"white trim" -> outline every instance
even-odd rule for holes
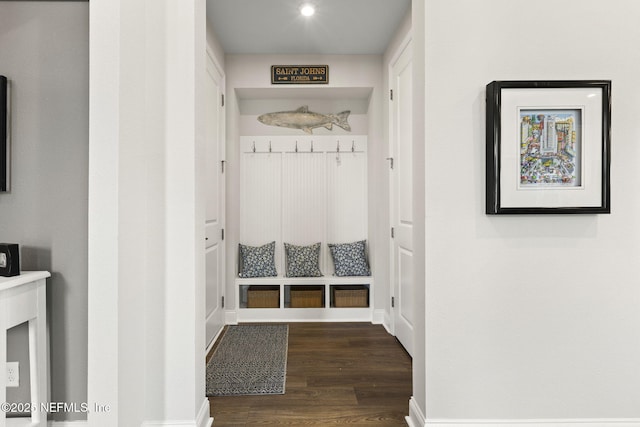
[[[389,95],[395,87],[393,80],[393,68],[400,58],[402,54],[412,41],[412,32],[410,29],[401,42],[396,48],[390,58],[387,65],[387,85],[384,98],[387,105],[387,135],[388,139],[387,146],[387,158],[394,158],[395,154],[394,145],[394,128],[391,124],[395,123],[394,112]],[[389,256],[389,298],[395,298],[395,289],[394,285],[395,275],[394,270],[395,266],[394,249],[394,240],[388,234]],[[389,228],[393,227],[395,222],[395,216],[393,203],[394,193],[394,184],[395,180],[390,168],[386,168],[388,185],[389,185],[388,211],[389,215]],[[389,306],[388,321],[385,326],[391,335],[395,336],[395,321],[394,308]]]
[[[382,324],[389,333],[389,328],[385,325],[385,320],[386,314],[385,310],[381,309],[374,309],[373,311],[372,320],[371,324]]]
[[[224,324],[214,336],[213,338],[206,348],[205,352],[205,356],[209,354],[209,353],[220,336],[224,328]]]
[[[405,417],[405,421],[409,427],[421,427],[426,426],[426,418],[422,412],[414,396],[412,396],[409,401],[409,416]]]
[[[237,325],[238,323],[238,314],[236,310],[229,310],[225,311],[225,324],[228,325]]]
[[[387,94],[393,93],[390,91],[397,90],[393,101],[387,96],[385,100],[387,107],[387,118],[388,122],[387,131],[388,142],[387,147],[387,156],[393,160],[398,160],[400,148],[397,132],[399,125],[396,115],[397,109],[394,105],[398,100],[398,88],[396,76],[393,72],[402,59],[406,51],[409,56],[409,64],[413,64],[413,33],[410,29],[403,39],[400,45],[396,48],[387,65]],[[396,258],[396,246],[398,237],[394,238],[389,234],[387,238],[389,247],[389,298],[397,299],[395,307],[389,307],[389,315],[388,326],[391,334],[398,338],[398,341],[403,342],[398,336],[397,320],[399,315],[400,305],[399,295],[396,295],[400,288],[400,284],[396,282],[396,269],[398,262]],[[395,205],[399,200],[399,183],[400,177],[397,168],[387,168],[387,177],[389,188],[389,201],[388,205],[389,221],[389,227],[398,229],[401,223],[399,208]],[[410,343],[406,335],[400,331],[401,338],[405,339],[404,348],[412,356],[416,333],[411,334]],[[413,242],[411,253],[413,258]],[[411,328],[413,333],[413,324]]]
[[[220,64],[215,55],[215,54],[211,48],[207,45],[206,48],[206,52],[207,56],[211,61],[214,66],[220,74],[221,75],[223,80],[221,83],[222,83],[221,87],[223,90],[224,94],[225,84],[224,80],[225,76],[224,69]]]
[[[423,426],[436,427],[491,427],[495,426],[506,427],[573,427],[579,426],[598,427],[640,427],[640,419],[626,419],[622,418],[604,419],[594,419],[528,419],[516,420],[504,419],[484,420],[462,419],[428,419]]]
[[[200,409],[195,421],[147,421],[143,422],[142,427],[186,427],[184,426],[193,427],[211,427],[213,423],[213,418],[210,417],[209,404],[209,400],[205,398]]]
[[[85,420],[79,420],[77,421],[49,421],[45,424],[49,427],[88,427],[88,422]],[[29,427],[37,425],[32,423],[30,417],[26,417],[24,418],[10,418],[6,420],[6,427]]]
[[[204,398],[201,408],[197,416],[196,421],[196,427],[211,427],[213,423],[213,419],[210,415],[210,404],[208,398]]]
[[[48,421],[47,425],[50,427],[88,427],[88,422],[85,420],[81,420],[79,421]]]
[[[392,324],[391,313],[388,311],[384,310],[384,317],[382,325],[384,326],[388,333],[395,336],[393,330]]]
[[[141,427],[198,427],[195,421],[176,420],[172,421],[146,421],[141,424]]]
[[[389,75],[391,75],[391,70],[392,64],[396,63],[404,51],[412,40],[412,32],[410,29],[405,36],[402,41],[394,51],[393,55],[389,58]]]

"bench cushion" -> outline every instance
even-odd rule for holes
[[[333,259],[336,276],[368,276],[371,274],[365,251],[366,245],[366,240],[356,242],[337,244],[328,243],[328,245]]]
[[[287,243],[284,244],[286,259],[286,277],[318,277],[323,276],[319,266],[321,244],[319,242],[309,246],[299,246]]]
[[[277,276],[274,257],[275,251],[275,241],[265,245],[257,247],[239,244],[240,256],[239,268],[240,266],[239,276],[243,278],[264,277],[270,277]]]

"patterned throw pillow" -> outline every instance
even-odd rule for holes
[[[239,276],[243,278],[264,277],[277,276],[274,258],[275,248],[275,240],[274,242],[258,247],[256,247],[239,244],[240,254],[240,269]]]
[[[371,273],[366,257],[365,248],[366,240],[356,242],[341,244],[328,244],[334,263],[336,276],[369,276]]]
[[[319,266],[319,260],[321,244],[319,242],[309,246],[298,246],[286,243],[284,243],[286,258],[286,273],[287,277],[318,277],[322,276]]]

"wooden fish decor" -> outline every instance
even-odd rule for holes
[[[339,127],[347,131],[352,131],[347,119],[351,111],[345,111],[335,114],[328,114],[326,115],[309,111],[307,106],[303,106],[293,111],[286,111],[262,114],[258,117],[258,121],[266,125],[277,126],[295,129],[300,129],[307,133],[311,134],[314,128],[323,127],[331,131],[334,124]]]

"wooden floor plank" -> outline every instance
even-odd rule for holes
[[[214,427],[273,426],[302,426],[306,427],[346,425],[352,427],[365,426],[393,427],[406,425],[404,419],[408,412],[408,403],[412,392],[411,359],[398,342],[381,326],[368,323],[290,323],[289,328],[289,343],[286,390],[284,395],[219,397],[209,398],[211,415],[214,419]]]

